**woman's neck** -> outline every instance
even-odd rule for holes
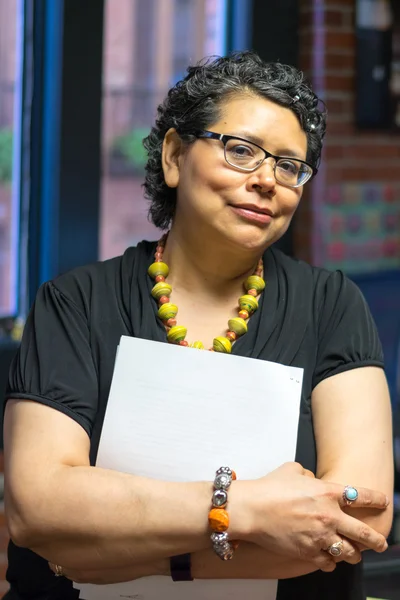
[[[224,299],[238,292],[238,287],[243,285],[246,278],[253,273],[257,266],[260,255],[254,252],[244,252],[236,248],[229,248],[228,244],[221,250],[221,242],[215,243],[210,238],[206,239],[194,233],[182,234],[172,227],[166,243],[163,260],[168,264],[170,271],[167,281],[175,288],[183,292]]]

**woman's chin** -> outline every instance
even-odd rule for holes
[[[235,228],[235,230],[231,233],[226,230],[224,235],[227,237],[243,250],[252,251],[261,253],[268,247],[276,241],[279,237],[274,231],[270,230],[266,231],[265,229],[261,230],[257,227]]]

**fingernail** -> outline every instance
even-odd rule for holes
[[[386,496],[385,505],[387,507],[389,505],[390,501],[388,496]]]
[[[383,551],[386,551],[388,548],[388,544],[386,541]]]

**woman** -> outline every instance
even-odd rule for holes
[[[6,506],[11,538],[8,577],[12,587],[8,599],[76,598],[70,580],[98,583],[125,581],[151,574],[170,575],[170,557],[177,578],[279,578],[278,598],[364,599],[360,578],[360,551],[365,548],[384,552],[391,523],[392,470],[390,405],[377,332],[360,292],[346,277],[290,259],[272,247],[285,233],[300,201],[304,184],[316,175],[325,129],[325,115],[318,110],[318,100],[296,69],[278,64],[265,64],[253,53],[241,53],[189,68],[187,77],[170,90],[145,145],[149,154],[145,187],[154,224],[170,234],[157,243],[143,242],[118,258],[75,270],[42,286],[28,318],[21,347],[11,368],[5,418]],[[167,483],[93,468],[112,375],[115,353],[121,334],[167,343],[167,332],[171,341],[183,345],[201,342],[207,348],[304,368],[296,460],[255,481],[233,481],[229,489],[229,539],[241,541],[231,561],[220,561],[213,550],[207,519],[214,480],[195,483]],[[156,282],[164,292],[158,305],[151,293]],[[157,315],[164,302],[170,309],[163,322]],[[248,293],[241,307],[237,308],[245,280]],[[180,307],[176,320],[170,304]],[[260,309],[251,314],[256,299]]]

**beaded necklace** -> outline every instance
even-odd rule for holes
[[[154,256],[154,261],[148,269],[148,274],[156,282],[151,292],[152,296],[158,303],[158,316],[166,328],[168,342],[184,346],[190,345],[186,340],[187,328],[177,324],[176,316],[178,312],[178,307],[170,301],[172,286],[166,282],[170,267],[163,260],[163,255],[168,234],[167,232],[158,242]],[[244,287],[247,293],[241,296],[238,301],[238,317],[228,320],[228,329],[225,336],[219,336],[213,339],[213,346],[208,350],[225,353],[231,353],[232,345],[237,338],[247,333],[247,322],[250,317],[258,308],[257,296],[265,289],[265,282],[261,275],[263,271],[263,262],[261,257],[253,274],[244,281]],[[195,341],[189,347],[204,349],[202,341]]]

